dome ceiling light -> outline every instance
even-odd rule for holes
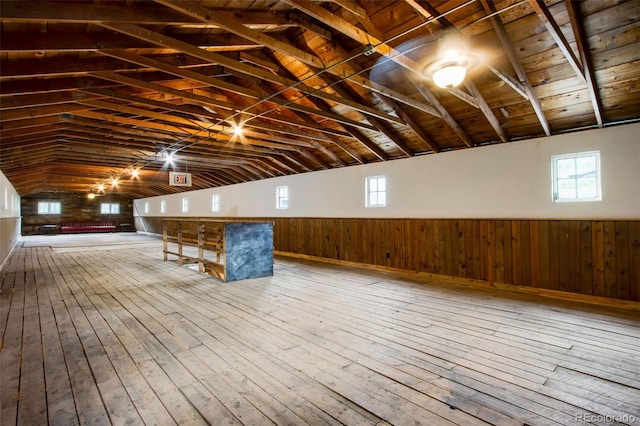
[[[478,58],[461,38],[454,35],[448,34],[442,38],[436,55],[436,59],[425,67],[425,75],[433,80],[436,85],[442,88],[450,89],[456,87],[462,83],[470,70],[478,62]]]

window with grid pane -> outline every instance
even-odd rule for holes
[[[553,184],[553,202],[569,202],[600,201],[602,198],[601,186],[600,159],[600,154],[597,150],[593,152],[587,152],[552,156],[552,162]]]
[[[38,214],[61,214],[61,202],[43,201],[38,201]]]
[[[119,214],[120,212],[120,205],[117,203],[101,203],[101,214]]]
[[[372,177],[366,177],[366,207],[386,207],[386,176],[374,176]]]
[[[221,205],[220,194],[213,194],[212,199],[212,211],[215,212],[219,212],[220,210]]]
[[[278,186],[276,192],[276,198],[277,196],[276,204],[276,208],[279,209],[287,209],[288,207],[288,186]]]

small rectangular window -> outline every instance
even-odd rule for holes
[[[101,214],[119,214],[120,212],[120,205],[117,203],[101,203]]]
[[[374,176],[372,177],[366,177],[366,207],[386,207],[386,176]]]
[[[183,198],[182,201],[182,212],[185,213],[189,211],[189,199],[187,198]]]
[[[145,202],[144,207],[144,213],[147,214],[148,214],[150,209],[149,202]]]
[[[287,209],[288,207],[288,186],[278,186],[277,189],[276,193],[277,197],[277,201],[276,208],[279,209]]]
[[[38,204],[38,214],[61,214],[61,202],[39,201]]]
[[[571,154],[552,156],[552,178],[553,184],[552,193],[554,202],[569,202],[600,201],[602,198],[600,178],[600,153],[596,151]]]
[[[221,207],[220,194],[213,194],[212,199],[212,212],[219,212]]]
[[[160,210],[162,214],[166,213],[166,200],[161,200],[160,209]]]

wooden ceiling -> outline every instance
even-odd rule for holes
[[[2,1],[0,47],[0,168],[21,196],[49,191],[81,193],[95,191],[99,183],[132,199],[313,171],[476,147],[640,120],[640,1],[596,0],[575,1],[537,0],[335,0],[329,1],[277,0],[175,1],[171,0],[41,1]],[[460,87],[450,90],[438,88],[423,72],[445,32],[462,34],[482,57]],[[168,186],[168,170],[192,173],[192,188]],[[173,168],[164,162],[170,152],[176,152]],[[233,123],[243,123],[243,134],[234,135]],[[404,52],[406,44],[418,45],[418,50]],[[131,176],[133,168],[140,170],[137,179]],[[113,178],[120,179],[116,188],[110,185]]]

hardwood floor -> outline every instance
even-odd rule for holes
[[[226,284],[171,262],[162,262],[161,240],[138,234],[25,237],[1,271],[0,424],[5,425],[141,424],[352,425],[467,425],[640,424],[640,319],[637,312],[625,312],[593,306],[403,278],[393,274],[277,258],[274,276]]]

